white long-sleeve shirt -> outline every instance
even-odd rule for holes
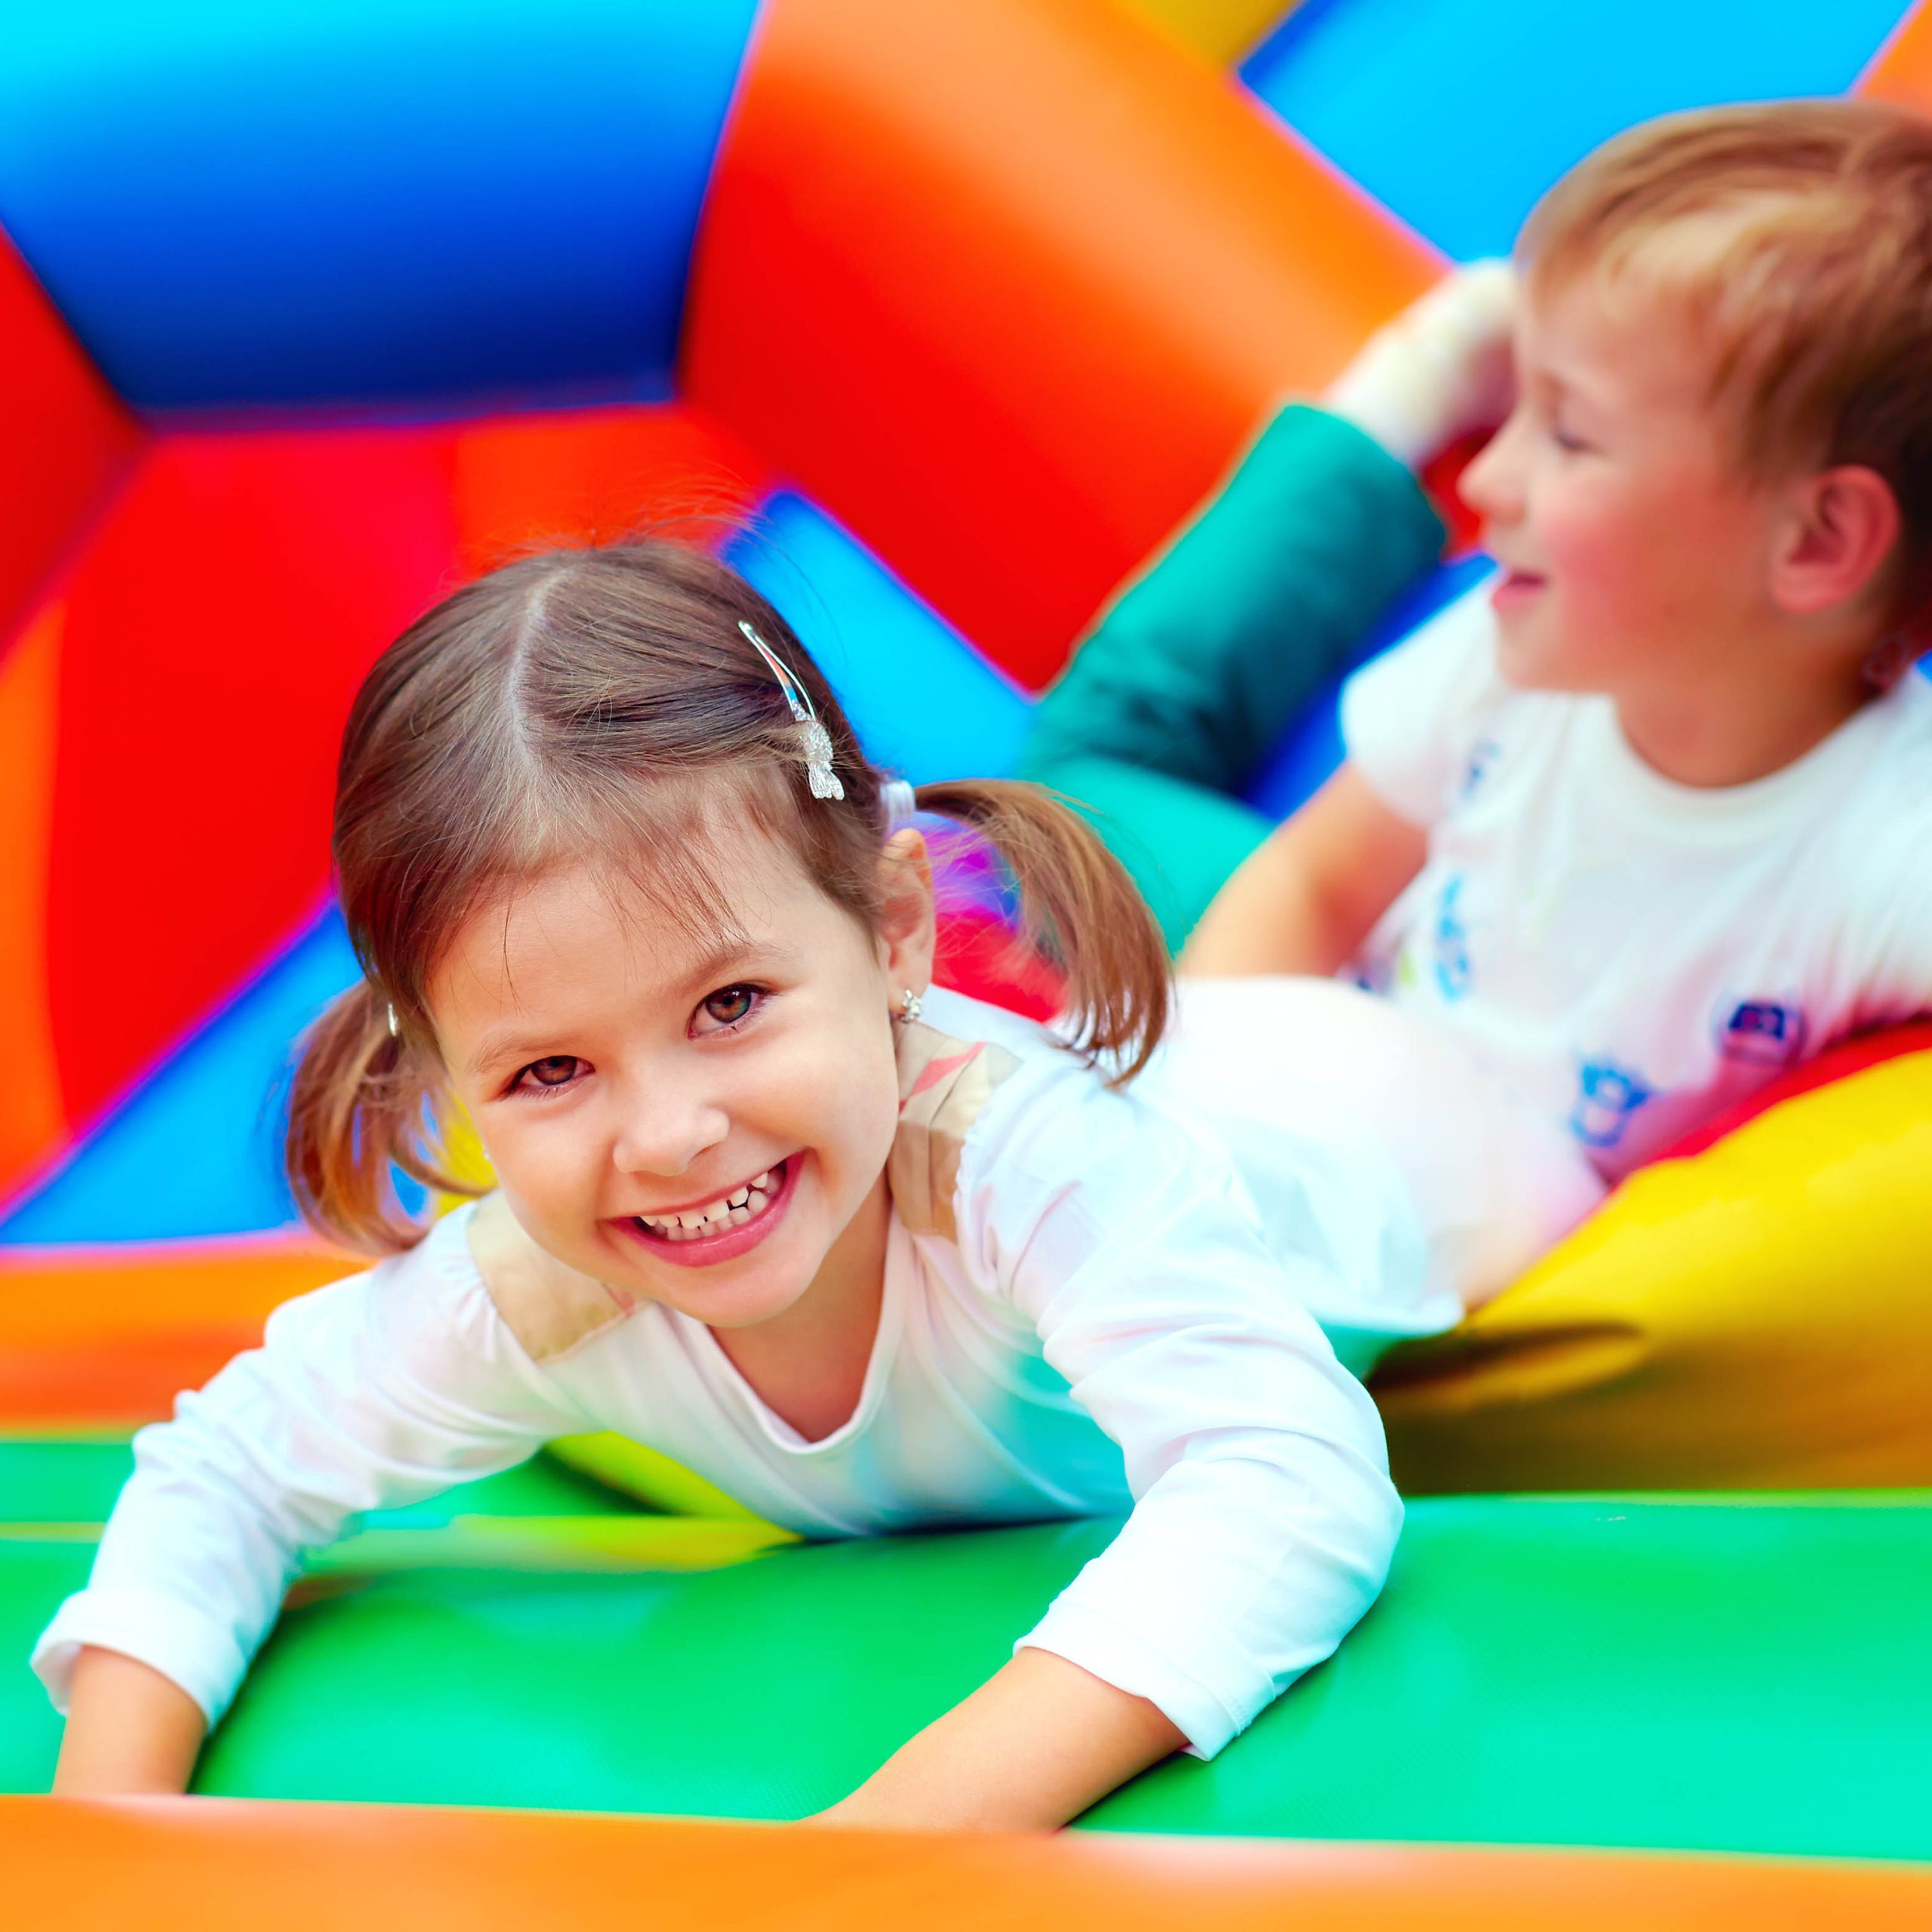
[[[1306,1310],[1349,1298],[1324,1228],[1389,1213],[1388,1196],[1353,1189],[1346,1161],[1270,1201],[1270,1237],[1214,1137],[1104,1084],[1026,1021],[937,990],[901,1049],[902,1111],[880,1324],[856,1412],[831,1435],[808,1442],[764,1406],[703,1325],[660,1305],[540,1309],[493,1295],[470,1253],[464,1209],[406,1255],[285,1305],[270,1318],[264,1340],[136,1438],[136,1469],[107,1526],[88,1587],[63,1604],[36,1647],[33,1663],[62,1708],[79,1647],[95,1644],[137,1657],[181,1685],[213,1720],[224,1711],[303,1558],[365,1511],[404,1504],[519,1462],[546,1439],[586,1430],[617,1430],[691,1466],[777,1523],[814,1537],[1131,1511],[1121,1532],[1021,1638],[1160,1706],[1202,1755],[1216,1752],[1294,1678],[1328,1654],[1380,1590],[1401,1520],[1376,1411]]]

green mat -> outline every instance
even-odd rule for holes
[[[1932,1857],[1924,1754],[1932,1725],[1924,1607],[1932,1598],[1932,1497],[1838,1493],[1826,1498],[1461,1497],[1416,1503],[1389,1592],[1352,1640],[1212,1764],[1174,1760],[1104,1803],[1088,1823],[1139,1830],[1404,1840],[1565,1843]],[[199,1789],[238,1795],[571,1807],[721,1817],[795,1817],[840,1796],[900,1741],[977,1683],[1113,1527],[1094,1522],[764,1549],[746,1532],[650,1517],[561,1524],[541,1511],[478,1518],[460,1491],[444,1527],[371,1518],[372,1535],[304,1586],[206,1757]],[[91,1550],[82,1531],[54,1527],[0,1535],[0,1642],[18,1660],[56,1601],[82,1580]],[[0,1679],[0,1788],[44,1789],[58,1728],[23,1665]]]

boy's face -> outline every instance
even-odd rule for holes
[[[1502,673],[1519,687],[1635,697],[1694,688],[1699,672],[1744,646],[1774,614],[1767,585],[1774,523],[1767,496],[1740,480],[1710,397],[1711,367],[1685,319],[1629,284],[1611,288],[1583,278],[1525,300],[1516,337],[1518,406],[1465,476],[1462,492],[1484,519],[1484,542],[1506,572],[1494,592]]]

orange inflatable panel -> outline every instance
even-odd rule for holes
[[[1896,101],[1924,112],[1932,112],[1932,12],[1921,6],[1909,13],[1898,31],[1890,39],[1858,84],[1857,91]]]
[[[528,1927],[638,1923],[659,1932],[1029,1932],[1091,1925],[1112,1932],[1365,1932],[1426,1926],[1431,1932],[1626,1932],[1626,1928],[1859,1927],[1861,1932],[1903,1932],[1932,1923],[1932,1870],[1905,1866],[1469,1847],[1229,1841],[1093,1834],[1029,1837],[873,1832],[548,1814],[248,1802],[209,1798],[86,1801],[0,1797],[9,1903],[19,1924],[72,1932],[335,1932],[374,1921],[424,1932],[525,1932]]]
[[[51,1249],[0,1248],[0,1429],[119,1430],[166,1417],[179,1390],[199,1386],[235,1354],[257,1343],[269,1311],[289,1297],[353,1273],[367,1262],[334,1251],[305,1235],[272,1233],[189,1241]]]
[[[700,226],[683,343],[683,390],[795,476],[995,660],[1027,684],[1042,685],[1105,595],[1199,498],[1271,401],[1330,378],[1372,328],[1423,289],[1435,272],[1429,251],[1272,120],[1233,81],[1183,58],[1155,27],[1095,0],[774,0],[762,14]]]
[[[0,1107],[0,1196],[57,1147],[65,1137],[65,1115],[48,1014],[45,940],[48,826],[52,808],[60,626],[57,611],[44,612],[0,662],[0,1013],[6,1016],[11,1061],[7,1100]]]

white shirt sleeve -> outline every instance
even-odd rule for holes
[[[66,1600],[35,1646],[32,1662],[58,1709],[66,1709],[75,1660],[83,1645],[113,1649],[146,1663],[182,1687],[214,1724],[226,1709],[306,1553],[331,1543],[362,1512],[422,1500],[463,1481],[513,1466],[545,1440],[582,1426],[497,1318],[463,1238],[463,1215],[404,1257],[285,1303],[269,1316],[262,1347],[237,1357],[198,1392],[181,1396],[173,1421],[144,1429],[135,1438],[136,1469],[111,1514],[86,1589]]]
[[[1346,758],[1380,797],[1411,823],[1426,828],[1443,817],[1463,786],[1489,718],[1511,691],[1497,669],[1495,621],[1488,598],[1493,580],[1486,579],[1393,648],[1365,665],[1347,681],[1341,696],[1340,722]]]
[[[962,1257],[1034,1322],[1048,1362],[1123,1452],[1134,1509],[1112,1546],[1083,1569],[1020,1645],[1051,1651],[1162,1709],[1204,1757],[1215,1754],[1297,1677],[1328,1655],[1380,1592],[1401,1521],[1378,1415],[1362,1386],[1343,1370],[1282,1263],[1269,1256],[1225,1160],[1160,1113],[1085,1080],[1024,1078],[1002,1091],[969,1135],[956,1198]]]

